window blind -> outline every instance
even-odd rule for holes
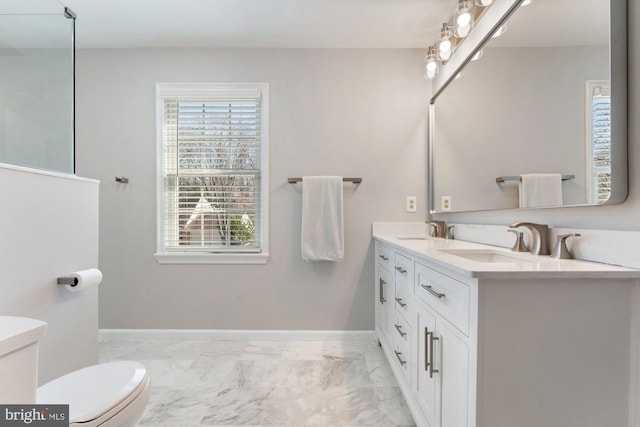
[[[610,89],[608,85],[593,86],[591,96],[591,145],[592,179],[593,197],[595,202],[600,203],[606,202],[610,198],[611,184],[611,104]]]
[[[260,237],[261,145],[261,100],[259,96],[235,98],[226,96],[207,99],[184,99],[177,97],[164,98],[164,131],[163,135],[164,157],[164,250],[186,252],[259,252],[261,245]]]

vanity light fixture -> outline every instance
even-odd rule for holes
[[[439,66],[436,55],[436,50],[434,46],[429,46],[427,55],[425,57],[425,70],[424,77],[429,80],[434,79],[438,75],[439,71]]]
[[[519,5],[521,6],[525,6],[529,5],[535,1],[536,0],[525,0]]]
[[[437,59],[442,62],[446,62],[450,59],[453,52],[453,33],[451,30],[452,26],[444,22],[441,31],[441,35],[440,39],[437,44]]]
[[[473,27],[474,23],[473,10],[474,3],[469,0],[459,0],[456,6],[454,16],[454,35],[459,38],[463,38],[467,36],[470,32]]]
[[[435,46],[430,46],[427,54],[425,58],[425,72],[424,77],[427,79],[433,79],[438,75],[440,64],[444,64],[451,59],[452,55],[456,48],[471,32],[477,20],[479,20],[494,2],[496,0],[456,0],[453,17],[447,22],[443,23],[441,29],[440,36]],[[497,37],[505,32],[507,26],[504,26],[499,29],[494,37]],[[482,56],[482,51],[479,51],[472,60],[476,60]],[[524,0],[525,2],[534,0]]]

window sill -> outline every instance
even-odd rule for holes
[[[245,253],[241,254],[233,253],[157,253],[154,255],[158,264],[266,264],[269,257],[269,253]]]

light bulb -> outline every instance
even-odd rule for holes
[[[438,45],[438,59],[442,61],[448,61],[451,57],[453,52],[452,50],[452,46],[451,41],[447,40],[445,41],[441,41]]]
[[[496,38],[499,37],[504,34],[507,30],[507,25],[505,24],[498,28],[498,29],[492,36],[492,38]]]
[[[519,5],[521,6],[525,6],[529,5],[535,1],[536,0],[525,0]]]
[[[469,26],[469,25],[471,21],[471,16],[469,12],[464,12],[458,16],[456,20],[456,24],[459,26],[464,27]]]
[[[482,50],[478,50],[471,59],[471,61],[475,61],[479,59],[483,56],[483,50],[481,49]]]
[[[463,38],[467,36],[470,32],[472,28],[474,23],[472,14],[473,4],[470,0],[459,0],[455,10],[454,19],[455,24],[454,27],[454,35],[459,38]]]
[[[475,0],[475,4],[478,6],[485,7],[490,5],[493,4],[493,0]]]
[[[428,53],[425,57],[425,78],[429,79],[433,79],[438,75],[439,69],[438,63],[436,57],[436,52],[434,47],[430,46],[428,49]]]
[[[441,37],[437,45],[437,56],[438,60],[443,61],[447,61],[450,59],[453,52],[453,46],[451,40],[453,35],[449,28],[448,24],[444,22],[441,32]]]

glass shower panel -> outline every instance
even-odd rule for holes
[[[74,20],[61,13],[54,15],[38,15],[34,14],[16,15],[0,15],[0,162],[74,174]]]

